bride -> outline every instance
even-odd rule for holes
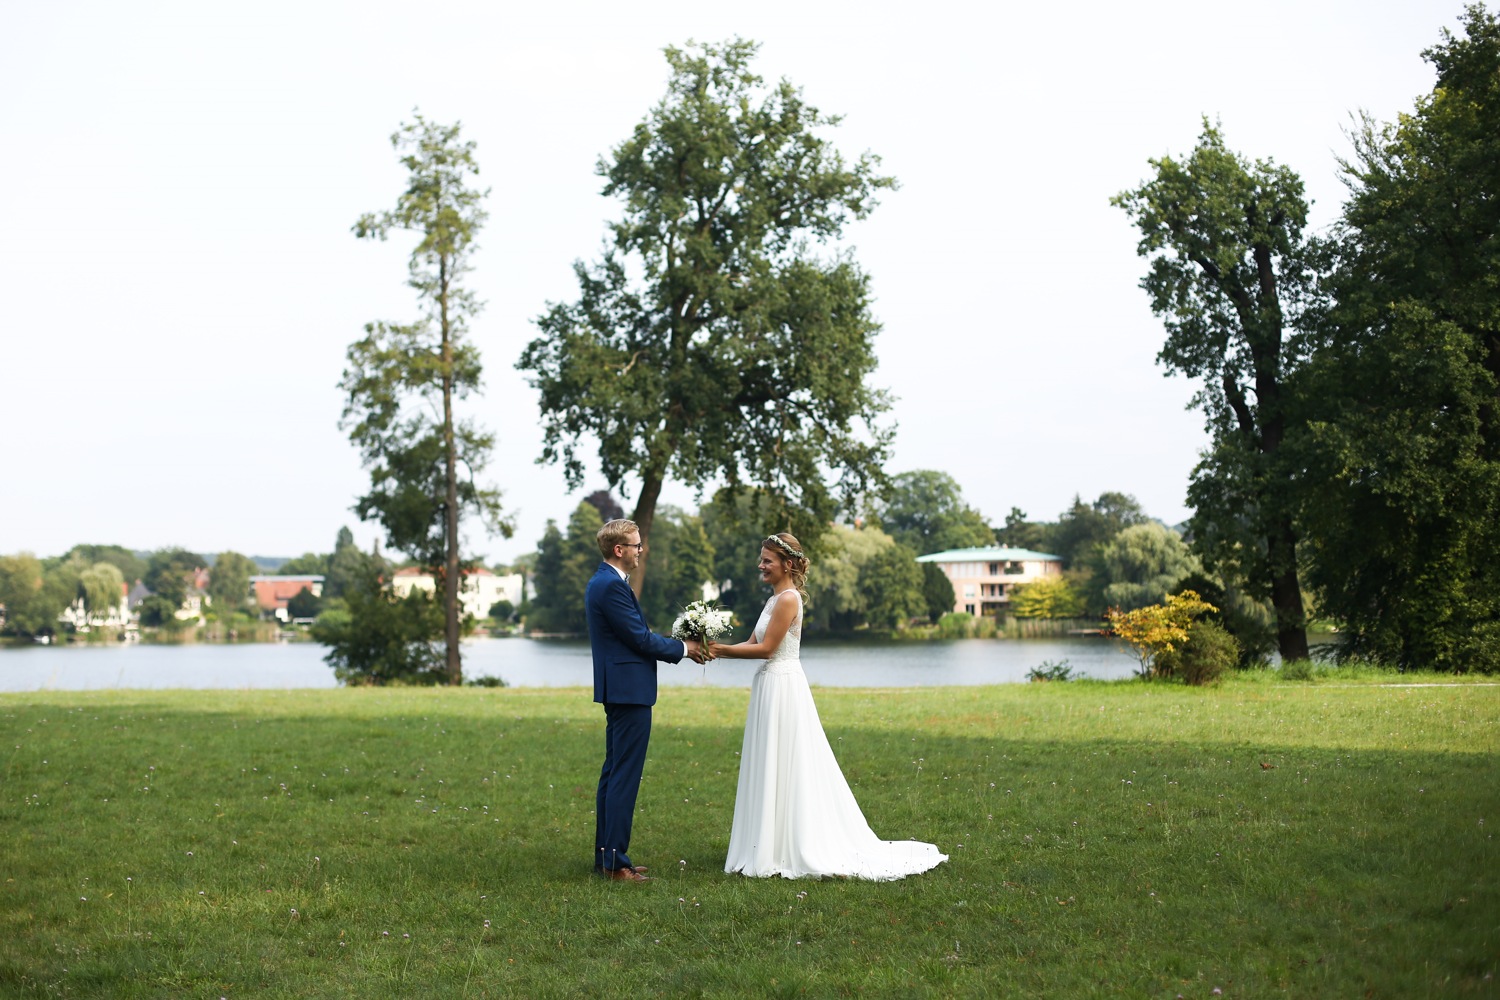
[[[743,742],[732,830],[725,870],[757,877],[848,876],[884,882],[927,871],[948,858],[931,844],[909,841],[882,841],[869,827],[839,767],[820,722],[800,660],[803,599],[808,562],[797,539],[785,531],[764,540],[759,562],[760,578],[773,589],[749,641],[732,645],[712,645],[710,657],[766,660],[753,679]]]

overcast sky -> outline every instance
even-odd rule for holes
[[[846,237],[872,278],[880,322],[878,383],[898,396],[893,472],[934,467],[955,476],[970,503],[998,523],[1013,505],[1050,521],[1078,495],[1125,491],[1166,522],[1183,520],[1186,481],[1204,440],[1201,416],[1184,408],[1194,388],[1154,364],[1163,334],[1141,290],[1133,229],[1108,197],[1146,177],[1148,158],[1192,149],[1204,114],[1219,118],[1231,149],[1292,166],[1304,177],[1318,227],[1333,220],[1343,196],[1335,158],[1349,151],[1343,131],[1360,108],[1389,121],[1432,88],[1433,71],[1419,56],[1462,12],[1458,0],[1272,0],[1252,6],[1190,2],[1012,4],[824,2],[572,4],[446,3],[417,8],[408,3],[0,3],[0,185],[8,204],[0,234],[0,553],[58,554],[79,541],[281,556],[330,549],[342,524],[366,547],[377,535],[348,509],[368,481],[339,423],[344,352],[369,320],[409,321],[417,308],[404,282],[409,242],[362,243],[349,232],[359,214],[392,206],[404,180],[388,138],[415,106],[435,121],[462,121],[493,194],[471,285],[488,305],[472,329],[486,367],[486,393],[472,411],[499,435],[492,471],[518,526],[513,540],[470,535],[473,550],[502,562],[534,548],[548,517],[561,521],[602,476],[570,495],[559,469],[535,465],[541,442],[535,396],[513,365],[547,303],[576,297],[572,261],[593,258],[618,205],[602,197],[594,167],[665,92],[663,46],[741,36],[762,42],[758,72],[792,80],[815,106],[846,118],[829,136],[847,153],[875,152],[902,185]],[[669,484],[664,501],[696,507],[693,495]]]

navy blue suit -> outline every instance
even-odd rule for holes
[[[685,654],[684,642],[651,633],[631,587],[611,565],[602,561],[586,588],[585,603],[594,667],[594,701],[604,704],[606,715],[606,752],[596,795],[595,867],[609,870],[633,866],[628,854],[633,815],[649,741],[652,711],[657,697],[657,661],[679,662]]]

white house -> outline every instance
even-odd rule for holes
[[[478,568],[464,573],[460,589],[460,602],[463,613],[478,619],[488,618],[491,606],[503,600],[515,606],[520,604],[523,578],[520,574],[498,575],[484,568]],[[414,589],[421,589],[433,594],[437,588],[434,574],[417,568],[397,570],[392,579],[392,590],[397,597],[404,598]]]
[[[993,615],[1005,608],[1009,601],[1010,593],[1018,586],[1044,579],[1060,577],[1062,573],[1061,557],[1024,549],[1004,547],[986,547],[943,551],[919,557],[918,563],[935,563],[951,581],[955,594],[955,611],[975,616]]]

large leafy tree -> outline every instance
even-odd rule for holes
[[[258,573],[258,567],[249,557],[234,551],[227,551],[218,554],[210,571],[208,592],[214,607],[225,615],[244,610],[249,599],[250,577]]]
[[[1315,401],[1304,517],[1310,540],[1310,578],[1325,613],[1339,621],[1346,651],[1409,667],[1500,671],[1500,280],[1500,23],[1479,4],[1466,9],[1462,38],[1448,33],[1423,56],[1437,68],[1437,85],[1411,113],[1384,127],[1367,119],[1355,133],[1355,154],[1344,165],[1351,193],[1335,240],[1336,264],[1329,284],[1336,302],[1308,373],[1308,397]]]
[[[921,555],[954,549],[995,545],[995,536],[981,514],[964,501],[961,487],[951,475],[937,470],[916,470],[894,476],[884,500],[876,505],[874,513],[883,529],[899,542]]]
[[[1241,573],[1254,593],[1269,597],[1276,614],[1278,642],[1284,660],[1307,658],[1308,650],[1297,554],[1295,459],[1286,445],[1295,399],[1287,385],[1298,358],[1298,325],[1316,287],[1316,248],[1303,232],[1308,212],[1301,180],[1294,171],[1269,161],[1249,162],[1226,148],[1218,128],[1206,122],[1197,146],[1184,161],[1167,156],[1150,162],[1156,174],[1137,189],[1118,194],[1112,202],[1125,210],[1142,233],[1137,252],[1151,262],[1141,284],[1168,333],[1158,359],[1168,370],[1203,380],[1195,401],[1205,414],[1212,442],[1193,474],[1189,495],[1195,544],[1211,567],[1227,575]]]
[[[154,551],[149,557],[146,571],[142,579],[144,584],[153,594],[162,598],[171,605],[174,612],[184,605],[193,586],[197,570],[205,565],[202,555],[177,547]]]
[[[723,45],[665,49],[671,72],[667,95],[598,168],[606,196],[622,199],[624,209],[598,262],[574,265],[581,292],[576,302],[555,304],[537,322],[540,333],[517,362],[540,393],[545,461],[561,461],[574,486],[584,478],[583,442],[597,442],[599,465],[612,488],[635,475],[640,487],[632,517],[649,540],[661,488],[670,477],[697,488],[721,478],[732,486],[760,486],[774,499],[781,524],[811,543],[842,502],[879,486],[892,432],[877,421],[890,406],[886,394],[865,384],[876,363],[868,278],[849,253],[822,249],[840,237],[846,224],[871,212],[878,191],[895,183],[877,173],[878,159],[868,153],[850,163],[820,134],[840,120],[809,105],[789,81],[768,88],[749,68],[758,46],[738,39]],[[638,592],[645,579],[645,564],[632,578]]]
[[[43,563],[30,553],[21,553],[0,558],[0,604],[5,606],[5,630],[10,633],[31,636],[55,631],[58,616],[74,598],[58,587],[48,587]]]
[[[338,598],[355,586],[369,573],[373,556],[359,549],[349,528],[341,527],[337,533],[334,551],[329,558],[322,594],[323,598]]]
[[[410,178],[394,209],[362,216],[353,228],[357,237],[386,239],[393,230],[413,232],[418,240],[409,260],[408,279],[425,313],[412,324],[370,323],[364,337],[350,346],[340,387],[348,394],[342,420],[371,474],[370,490],[354,506],[360,518],[381,523],[391,545],[436,571],[440,584],[448,683],[461,683],[461,517],[475,515],[491,530],[509,537],[511,526],[502,518],[498,491],[478,484],[492,448],[493,436],[455,414],[455,404],[480,389],[480,353],[467,339],[468,323],[482,305],[462,281],[470,269],[477,234],[487,217],[480,204],[486,193],[470,187],[467,180],[478,172],[473,143],[461,140],[459,125],[442,126],[418,115],[390,137]],[[410,625],[427,619],[412,615]]]
[[[1124,528],[1137,524],[1147,523],[1150,519],[1133,496],[1116,492],[1105,492],[1091,503],[1085,503],[1076,495],[1070,507],[1061,514],[1051,532],[1048,551],[1063,558],[1065,567],[1088,566],[1099,550]]]

